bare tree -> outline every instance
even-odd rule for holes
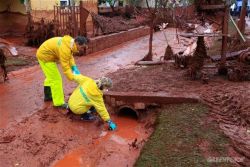
[[[153,1],[153,7],[149,5],[149,0],[146,0],[147,9],[148,13],[148,24],[150,28],[149,46],[149,50],[147,54],[141,61],[152,61],[153,55],[152,50],[152,46],[153,38],[154,28],[158,25],[165,22],[166,20],[170,20],[166,18],[169,17],[168,10],[172,10],[172,20],[175,26],[179,26],[176,23],[176,16],[174,12],[175,8],[176,7],[180,5],[180,4],[185,5],[189,4],[189,0],[151,0],[152,3]],[[177,33],[177,30],[176,31]]]
[[[149,24],[150,30],[149,45],[149,49],[148,54],[141,60],[144,61],[152,61],[153,54],[152,51],[152,45],[153,39],[154,27],[156,26],[155,22],[156,24],[157,7],[157,3],[158,5],[159,0],[155,0],[155,4],[154,8],[151,8],[149,5],[148,0],[146,0],[147,7],[149,14]]]
[[[152,61],[153,54],[152,51],[152,47],[153,37],[154,29],[160,22],[160,20],[164,20],[165,14],[166,11],[168,7],[171,0],[153,0],[153,3],[154,7],[151,7],[149,4],[149,0],[146,0],[146,2],[148,13],[148,17],[149,19],[148,24],[150,28],[149,46],[149,50],[147,54],[142,60],[143,61]],[[173,3],[175,3],[174,1]]]
[[[240,15],[239,28],[242,33],[244,33],[245,29],[245,17],[247,13],[247,8],[248,0],[243,0],[242,2],[242,6]]]
[[[106,0],[109,4],[111,8],[113,15],[115,11],[115,4],[119,1],[117,0]]]

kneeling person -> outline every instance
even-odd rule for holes
[[[112,86],[112,82],[110,78],[104,77],[101,78],[97,80],[94,80],[88,77],[81,75],[76,75],[75,80],[79,85],[78,86],[74,91],[70,97],[68,102],[70,110],[75,114],[79,114],[83,115],[88,113],[90,109],[94,107],[97,113],[99,114],[103,121],[107,122],[110,130],[115,130],[116,128],[116,124],[112,122],[105,106],[103,98],[103,93],[102,91],[111,87]]]

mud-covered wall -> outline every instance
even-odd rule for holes
[[[6,12],[6,11],[10,12],[14,12],[19,13],[26,14],[26,10],[25,5],[20,2],[20,0],[0,0],[0,12]]]
[[[28,21],[27,16],[19,13],[15,13],[5,12],[0,14],[0,36],[21,36],[23,35],[25,31],[25,27],[26,27]]]
[[[3,0],[0,0],[0,12],[6,11],[7,9],[7,1]]]
[[[59,0],[31,0],[30,4],[31,6],[32,11],[31,12],[32,17],[35,22],[40,21],[42,17],[43,18],[46,20],[50,21],[54,19],[54,6],[59,4]]]
[[[58,5],[59,4],[58,0],[36,0],[31,0],[31,6],[32,10],[31,14],[34,21],[40,21],[42,17],[43,18],[48,21],[52,21],[54,18],[54,5]],[[98,13],[97,2],[98,4],[97,0],[82,0],[85,8],[90,11],[96,13]],[[92,31],[93,27],[92,19],[90,15],[89,16],[87,20],[87,31]],[[76,6],[80,5],[80,0],[76,0],[75,3]],[[43,1],[47,1],[45,2]],[[48,4],[47,2],[48,1]]]
[[[54,9],[54,5],[58,4],[58,0],[31,0],[31,6],[32,10],[52,10]]]
[[[107,35],[103,36],[99,36],[97,37],[91,38],[90,44],[88,45],[87,54],[93,53],[96,52],[112,47],[128,41],[133,40],[138,38],[149,34],[149,27],[137,27],[139,28],[130,29],[130,30],[112,34]]]
[[[25,27],[27,23],[26,9],[24,4],[21,3],[20,0],[12,0],[8,1],[4,0],[0,0],[0,36],[9,35],[23,35],[23,34],[25,31]]]
[[[32,10],[31,14],[33,21],[38,22],[43,18],[47,21],[52,21],[54,18],[54,10]]]

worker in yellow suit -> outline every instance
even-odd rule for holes
[[[44,101],[53,101],[53,105],[57,107],[68,108],[67,104],[64,100],[64,94],[63,90],[62,79],[59,71],[57,65],[58,61],[61,65],[63,72],[70,81],[75,80],[76,75],[81,74],[77,67],[73,58],[73,54],[78,52],[87,47],[88,39],[84,37],[80,36],[76,37],[75,39],[67,35],[62,37],[54,37],[44,42],[39,48],[36,55],[41,68],[45,76],[44,85]]]
[[[68,102],[69,106],[69,109],[75,114],[82,115],[83,120],[84,119],[91,120],[90,109],[94,108],[97,113],[99,114],[103,121],[107,123],[109,128],[109,130],[115,130],[117,127],[115,123],[111,121],[109,114],[105,106],[103,98],[103,91],[111,87],[112,85],[112,81],[111,79],[106,77],[102,77],[98,80],[94,80],[88,77],[81,75],[77,75],[76,78],[76,82],[79,84],[70,97]]]

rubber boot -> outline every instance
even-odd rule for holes
[[[95,107],[92,106],[87,112],[87,113],[92,114],[96,113],[96,111]]]
[[[95,121],[96,120],[96,116],[93,115],[87,112],[87,113],[82,114],[80,119],[84,121]]]
[[[44,86],[44,101],[52,101],[52,97],[51,90],[50,86]]]

